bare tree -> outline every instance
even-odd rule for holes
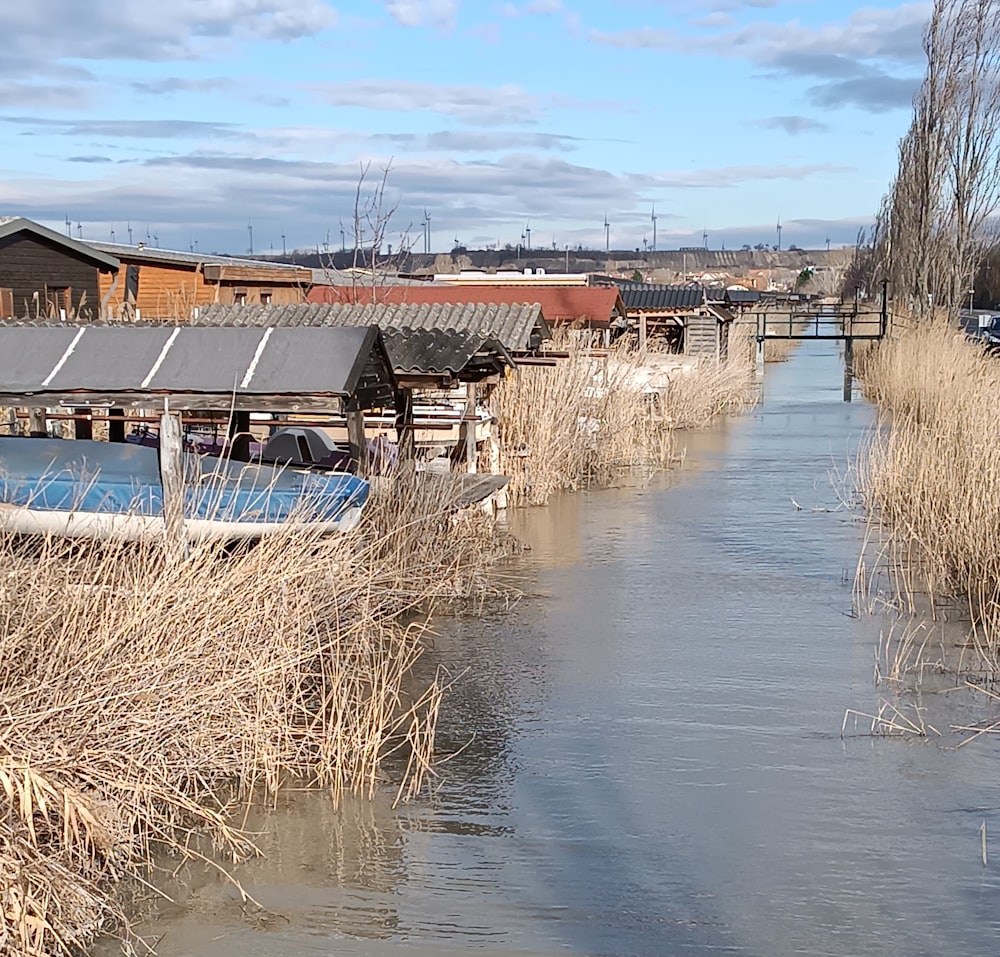
[[[923,36],[927,70],[915,100],[912,124],[900,144],[898,173],[878,215],[881,235],[877,259],[898,295],[904,297],[918,316],[938,306],[953,308],[962,302],[985,251],[984,232],[990,219],[1000,205],[1000,0],[936,0]]]

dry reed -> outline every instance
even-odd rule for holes
[[[971,640],[983,667],[995,672],[1000,662],[1000,540],[995,532],[1000,525],[1000,498],[993,494],[992,482],[1000,472],[1000,424],[991,407],[1000,387],[1000,365],[940,319],[899,328],[894,336],[856,358],[866,393],[885,413],[867,445],[860,472],[860,486],[883,533],[882,552],[892,569],[891,584],[900,607],[910,612],[956,600],[967,609],[975,626]]]
[[[369,796],[393,774],[399,800],[417,792],[431,767],[436,717],[443,687],[437,678],[414,689],[410,674],[421,653],[426,616],[433,601],[483,588],[483,565],[492,554],[480,525],[462,526],[442,492],[410,477],[399,477],[374,496],[370,514],[354,534],[334,537],[289,532],[233,554],[205,546],[184,563],[168,564],[160,547],[0,538],[0,884],[0,955],[79,953],[97,934],[128,927],[120,881],[146,881],[158,858],[204,859],[202,834],[212,839],[216,862],[254,855],[254,844],[237,826],[237,809],[251,799],[270,799],[290,781],[328,789],[335,798],[347,793]]]
[[[610,484],[632,470],[658,470],[668,465],[674,454],[676,429],[701,427],[718,414],[745,409],[753,402],[752,367],[740,357],[729,362],[700,361],[664,353],[618,350],[596,355],[570,340],[559,344],[569,355],[552,366],[524,367],[494,390],[489,403],[500,428],[500,470],[511,477],[510,496],[513,504],[543,504],[557,491]]]

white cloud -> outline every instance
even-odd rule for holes
[[[715,31],[708,35],[688,36],[675,29],[647,27],[629,28],[614,32],[590,31],[592,42],[619,48],[662,50],[743,59],[781,75],[814,78],[820,81],[806,90],[811,103],[826,109],[848,104],[875,112],[909,105],[923,62],[921,36],[931,5],[926,2],[910,2],[895,8],[866,7],[856,10],[845,20],[810,27],[795,19],[784,23],[763,22]],[[739,4],[713,3],[716,15]],[[761,0],[756,6],[774,5]],[[714,19],[710,27],[723,21]]]
[[[443,85],[424,82],[374,79],[339,83],[313,84],[307,87],[332,106],[407,113],[426,112],[452,117],[464,123],[486,126],[536,123],[548,111],[554,109],[599,109],[620,108],[620,104],[574,100],[565,96],[536,94],[512,84],[492,88],[467,85]]]
[[[401,25],[409,27],[418,27],[429,26],[447,28],[453,26],[460,6],[459,0],[382,0],[389,14]]]

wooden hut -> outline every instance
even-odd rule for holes
[[[46,319],[69,320],[101,316],[107,302],[102,298],[117,281],[120,263],[117,258],[27,219],[12,217],[0,219],[0,319]]]

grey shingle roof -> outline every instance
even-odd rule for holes
[[[658,311],[674,309],[693,309],[703,304],[705,292],[702,286],[678,286],[661,284],[637,283],[623,283],[620,287],[623,300],[627,311]]]
[[[207,328],[184,326],[138,326],[0,325],[0,394],[7,396],[64,397],[78,401],[90,396],[178,396],[178,408],[227,408],[231,402],[245,408],[261,397],[289,396],[293,404],[304,396],[352,397],[362,386],[388,400],[394,384],[379,331],[375,326],[347,328]]]
[[[376,325],[383,329],[431,329],[476,332],[497,340],[510,352],[522,352],[532,350],[536,339],[548,333],[539,304],[488,304],[474,303],[414,304],[333,304],[256,305],[230,306],[219,304],[201,308],[195,321],[199,324],[242,326],[272,325],[281,326],[343,326]]]

